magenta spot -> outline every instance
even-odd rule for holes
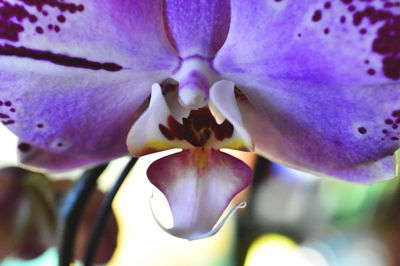
[[[55,31],[58,32],[60,31],[60,28],[57,24],[54,28]]]
[[[354,12],[356,9],[357,8],[353,5],[352,5],[348,7],[348,9],[350,12]]]
[[[389,125],[393,124],[393,120],[390,119],[386,119],[385,122],[388,126]]]
[[[31,147],[31,145],[27,143],[21,143],[18,145],[18,149],[22,152],[26,152],[25,153],[30,151]]]
[[[368,68],[367,73],[372,76],[376,74],[376,71],[373,69],[369,69]]]
[[[383,130],[382,131],[383,134],[387,134],[389,132],[385,129]]]
[[[345,4],[349,4],[353,2],[353,0],[340,0]]]
[[[29,21],[33,23],[37,22],[37,20],[38,20],[36,16],[32,15],[29,16]]]
[[[346,21],[346,17],[345,16],[341,16],[340,21],[341,23],[345,23]]]
[[[395,117],[400,117],[400,110],[396,110],[392,112],[392,116]]]
[[[363,127],[359,127],[361,128],[358,128],[359,133],[362,134],[366,134],[367,132],[367,130]]]
[[[392,127],[393,129],[397,129],[398,127],[398,125],[397,124],[393,124]]]
[[[46,15],[47,17],[48,13],[47,11],[43,11],[42,13],[45,17]]]
[[[8,120],[6,121],[2,121],[3,124],[6,125],[14,124],[16,122],[13,120]]]
[[[364,35],[368,32],[367,31],[364,27],[363,29],[360,29],[359,33],[360,31],[360,34]]]
[[[322,16],[322,11],[320,10],[316,10],[313,15],[312,17],[312,21],[317,22],[321,20]]]
[[[330,33],[330,29],[329,28],[325,28],[324,30],[324,34],[329,34]]]
[[[326,2],[324,5],[324,8],[327,9],[331,8],[331,3],[330,2]]]
[[[369,64],[371,62],[369,60],[365,60],[364,62],[365,64]]]
[[[15,112],[17,110],[15,108],[11,108],[10,110],[11,112]]]
[[[49,30],[52,30],[53,29],[53,25],[49,24],[48,27]]]
[[[66,20],[65,16],[61,15],[59,15],[58,17],[57,15],[57,19],[60,23],[64,23]]]
[[[42,34],[43,34],[43,29],[42,28],[38,26],[39,27],[35,27],[37,28],[35,29],[37,33]]]
[[[5,106],[9,107],[13,105],[12,104],[10,101],[6,101],[5,104]]]

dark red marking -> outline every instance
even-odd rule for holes
[[[19,41],[19,33],[24,32],[24,27],[19,23],[26,19],[31,19],[31,15],[25,10],[25,8],[19,5],[12,5],[4,0],[0,0],[1,7],[0,8],[0,39],[5,39],[11,41]],[[12,20],[13,18],[18,21]]]
[[[321,20],[322,18],[322,11],[320,10],[316,10],[313,15],[312,17],[312,21],[317,22]]]
[[[0,114],[0,118],[3,119],[9,119],[10,118],[9,115],[1,113]]]
[[[57,19],[60,23],[64,23],[66,20],[65,16],[61,15],[59,15],[58,17],[57,15]]]
[[[35,28],[36,32],[40,34],[43,34],[44,31],[43,31],[42,27],[39,27],[39,26]]]
[[[359,33],[363,35],[367,33],[367,31],[364,27],[362,30],[361,28],[359,32],[361,32]]]
[[[60,30],[60,28],[57,24],[54,28],[55,32],[59,32]]]
[[[6,125],[14,124],[16,122],[13,120],[8,120],[6,121],[2,121],[3,124]]]
[[[10,111],[11,112],[15,112],[17,110],[15,108],[11,108]]]
[[[386,119],[385,122],[388,126],[389,125],[393,124],[393,120],[390,119]]]
[[[12,105],[11,101],[7,101],[3,104],[6,104],[4,105],[8,107],[12,106]]]
[[[3,39],[15,42],[19,41],[19,34],[25,30],[22,23],[26,18],[30,23],[35,23],[38,21],[38,17],[35,15],[30,13],[25,7],[28,6],[36,7],[37,10],[46,16],[48,15],[47,11],[43,10],[44,5],[50,8],[56,8],[62,12],[69,11],[70,13],[74,13],[77,11],[81,12],[85,9],[83,5],[78,5],[71,3],[67,3],[62,0],[19,0],[22,4],[11,4],[4,0],[0,0],[0,39]],[[65,15],[59,15],[57,18],[59,22],[64,23],[66,19]],[[44,30],[40,27],[38,27],[35,29],[37,33],[42,34]]]
[[[368,68],[367,73],[372,76],[376,74],[376,71],[373,69],[369,69]]]
[[[192,111],[188,117],[183,119],[182,125],[178,122],[171,116],[168,117],[167,126],[160,124],[159,125],[160,132],[169,140],[182,140],[184,139],[194,146],[199,147],[203,147],[210,138],[212,133],[214,133],[214,137],[218,140],[221,141],[226,138],[230,138],[233,134],[234,129],[229,121],[225,120],[222,124],[218,125],[215,119],[212,115],[208,108],[202,108]]]
[[[31,147],[31,145],[27,143],[21,143],[18,145],[18,149],[22,152],[26,152],[25,153],[30,151]]]
[[[399,138],[397,137],[391,137],[391,140],[399,140]]]
[[[350,5],[348,8],[348,9],[350,12],[354,12],[356,9],[357,8],[353,5]]]
[[[324,30],[324,34],[329,34],[330,33],[330,29],[329,28],[325,28]]]
[[[32,6],[36,8],[39,12],[46,12],[44,11],[43,11],[43,7],[47,5],[48,6],[59,9],[60,11],[65,12],[63,11],[68,11],[72,13],[73,13],[77,11],[83,12],[83,6],[81,5],[76,5],[72,3],[67,3],[62,0],[61,1],[57,0],[18,0],[29,6]]]
[[[61,54],[57,54],[47,51],[42,51],[26,48],[22,46],[21,47],[17,47],[10,45],[4,44],[6,45],[0,45],[0,55],[14,56],[39,60],[47,61],[51,62],[55,64],[69,67],[86,68],[86,69],[99,70],[103,69],[104,70],[113,72],[118,71],[123,69],[122,67],[114,63],[108,63],[110,62],[102,63],[88,60],[83,58],[73,57]]]
[[[400,110],[396,110],[392,112],[392,116],[395,117],[400,117]]]
[[[42,124],[37,124],[38,129],[39,128],[43,128],[45,126]]]
[[[351,4],[353,1],[354,0],[340,0],[345,4]]]
[[[361,128],[358,128],[359,133],[362,134],[366,134],[367,132],[367,130],[363,127],[359,127]]]
[[[331,7],[331,3],[330,2],[326,2],[324,5],[325,10],[326,9],[330,9]]]
[[[341,16],[340,21],[341,23],[345,23],[346,21],[346,17],[345,16]]]
[[[378,30],[377,35],[372,44],[372,51],[379,54],[383,57],[382,61],[383,65],[383,72],[386,77],[395,80],[400,80],[400,15],[396,15],[389,11],[385,10],[378,10],[373,7],[369,6],[364,9],[353,14],[353,25],[358,26],[362,23],[363,19],[368,19],[371,24],[375,24],[379,22],[383,22],[383,25]]]

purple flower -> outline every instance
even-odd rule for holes
[[[53,0],[0,0],[0,120],[20,138],[21,159],[25,164],[53,170],[62,170],[105,161],[130,153],[135,156],[177,147],[184,150],[154,162],[148,170],[149,180],[164,193],[171,205],[175,227],[169,230],[172,234],[190,239],[200,238],[215,233],[212,229],[232,198],[249,184],[252,174],[248,165],[218,150],[224,148],[255,151],[272,160],[302,170],[351,182],[369,184],[395,177],[396,159],[394,153],[400,145],[400,12],[397,4],[389,1],[244,0],[112,0],[63,1]]]

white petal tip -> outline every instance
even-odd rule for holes
[[[179,238],[185,239],[190,241],[195,240],[199,240],[210,237],[216,234],[236,211],[240,208],[245,208],[247,204],[244,200],[232,208],[222,220],[220,223],[213,227],[210,231],[206,232],[197,232],[195,228],[179,228],[173,227],[168,229],[163,226],[159,221],[155,215],[151,203],[152,195],[149,200],[150,209],[154,219],[157,224],[161,229],[169,234]]]

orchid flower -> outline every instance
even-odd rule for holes
[[[224,148],[255,152],[272,160],[298,169],[355,183],[370,184],[395,177],[396,161],[394,153],[400,146],[400,10],[396,1],[343,0],[339,1],[295,0],[93,0],[0,0],[0,117],[3,123],[20,138],[21,161],[27,165],[54,170],[62,170],[103,162],[129,153],[138,156],[173,148],[182,148],[180,152],[161,158],[150,166],[147,173],[150,181],[165,195],[170,205],[175,226],[168,230],[172,235],[189,239],[196,239],[214,234],[220,226],[213,228],[233,197],[250,184],[251,171],[247,164],[219,150]]]

